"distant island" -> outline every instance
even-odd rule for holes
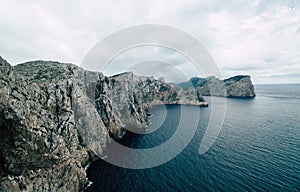
[[[150,122],[150,109],[152,105],[171,104],[195,105],[208,108],[208,104],[203,97],[209,95],[232,97],[255,97],[254,89],[249,76],[237,76],[224,80],[220,80],[213,77],[205,78],[193,78],[188,82],[177,85],[159,80],[152,77],[136,76],[132,72],[128,72],[108,77],[99,72],[87,71],[75,65],[49,61],[34,61],[12,66],[7,61],[0,57],[0,156],[0,190],[5,191],[18,191],[22,190],[31,191],[79,191],[86,186],[87,180],[84,167],[102,153],[109,139],[109,134],[112,138],[121,139],[127,129],[133,128],[143,130]],[[226,88],[226,92],[218,92],[219,88]]]

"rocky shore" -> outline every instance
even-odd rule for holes
[[[184,104],[204,106],[209,106],[199,92],[192,89],[185,90],[177,85],[168,83],[149,77],[142,77],[136,76],[130,72],[108,77],[99,72],[87,71],[75,65],[48,61],[35,61],[22,64],[13,67],[0,56],[0,166],[0,191],[80,191],[87,183],[86,174],[84,168],[87,163],[93,160],[102,153],[110,136],[114,138],[121,138],[127,129],[142,129],[149,124],[149,110],[153,104]]]

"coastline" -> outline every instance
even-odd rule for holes
[[[1,189],[28,190],[32,191],[44,189],[49,190],[77,191],[85,187],[88,183],[85,168],[89,163],[102,156],[110,137],[121,139],[128,129],[146,130],[150,122],[151,115],[150,110],[153,105],[190,105],[202,107],[209,107],[208,103],[199,93],[197,89],[186,90],[174,84],[155,79],[153,77],[135,76],[131,71],[108,77],[99,72],[91,72],[74,65],[48,61],[34,61],[12,66],[0,57],[1,77],[0,97],[1,123],[1,130],[6,134],[1,135],[1,154],[5,154],[1,159]],[[45,180],[50,180],[52,184],[45,184]]]

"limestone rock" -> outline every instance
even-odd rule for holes
[[[5,191],[79,191],[86,183],[86,174],[83,167],[89,161],[89,153],[92,153],[92,147],[88,148],[82,143],[79,126],[81,125],[75,120],[76,110],[72,107],[77,101],[77,111],[86,110],[84,114],[92,119],[92,126],[98,128],[96,132],[90,133],[98,139],[97,146],[106,143],[107,134],[106,130],[97,114],[97,112],[94,107],[89,109],[89,105],[94,106],[93,100],[88,100],[86,86],[82,86],[82,83],[88,83],[89,79],[86,76],[85,71],[73,65],[67,64],[63,65],[59,63],[39,61],[32,62],[12,67],[4,60],[1,57],[0,96],[0,139],[1,189]],[[90,109],[95,111],[89,113]],[[83,119],[87,118],[82,115]]]
[[[221,80],[213,76],[205,78],[201,78],[195,77],[191,78],[188,82],[181,83],[178,85],[187,90],[192,88],[194,89],[195,88],[200,95],[207,96],[217,96],[245,98],[252,98],[256,96],[253,84],[252,85],[251,79],[249,75],[238,75],[227,79]]]
[[[74,65],[48,61],[32,61],[13,67],[0,57],[0,172],[0,190],[5,191],[78,191],[84,187],[87,181],[84,166],[97,155],[101,155],[109,138],[109,134],[114,138],[121,138],[127,129],[144,129],[150,121],[149,107],[156,104],[186,104],[204,106],[208,105],[203,98],[194,90],[186,91],[179,87],[150,77],[139,77],[130,72],[108,77],[99,72],[90,72]]]
[[[100,76],[97,84],[95,96],[96,98],[96,107],[105,125],[112,136],[116,138],[121,138],[126,129],[138,129],[145,128],[148,124],[150,119],[149,116],[149,109],[152,105],[163,104],[186,104],[204,106],[208,106],[203,97],[199,95],[194,90],[185,91],[174,84],[166,83],[161,80],[157,80],[151,77],[136,76],[131,72],[127,72],[110,77]]]

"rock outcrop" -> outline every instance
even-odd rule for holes
[[[193,90],[186,91],[179,87],[150,77],[138,77],[129,72],[106,78],[102,73],[86,71],[80,67],[70,64],[64,64],[56,62],[37,61],[21,64],[13,67],[0,57],[0,183],[0,190],[5,191],[78,191],[84,187],[87,181],[84,166],[97,155],[101,155],[110,135],[114,138],[121,138],[127,128],[142,129],[149,123],[150,117],[149,107],[156,104],[184,104],[208,106],[203,97]]]
[[[221,80],[215,77],[201,78],[195,77],[191,78],[188,82],[181,83],[178,85],[187,90],[196,88],[195,89],[197,90],[198,94],[205,96],[222,96],[226,97],[243,98],[252,98],[256,96],[254,89],[254,87],[252,83],[249,75],[238,75],[227,79]]]
[[[20,65],[13,68],[5,61],[1,57],[0,95],[0,120],[1,134],[0,138],[1,176],[1,191],[78,191],[86,184],[86,174],[83,168],[90,158],[89,154],[91,150],[82,143],[79,126],[75,118],[76,112],[72,106],[77,102],[78,111],[83,110],[94,110],[90,118],[94,121],[83,123],[90,123],[91,126],[97,127],[98,131],[94,133],[99,141],[98,146],[106,141],[106,131],[100,119],[94,107],[91,109],[85,106],[94,106],[93,101],[87,98],[86,89],[87,86],[82,86],[88,79],[85,72],[72,65],[62,65],[58,63],[51,63],[39,61]]]
[[[115,138],[119,138],[123,135],[125,130],[130,129],[138,129],[145,128],[149,122],[149,110],[152,105],[167,104],[184,104],[204,106],[208,106],[203,97],[199,95],[198,96],[194,90],[185,91],[174,84],[166,83],[160,80],[157,80],[152,77],[142,77],[136,76],[132,72],[128,72],[109,77],[101,77],[98,82],[95,95],[96,101],[96,107],[102,119],[110,134]]]

